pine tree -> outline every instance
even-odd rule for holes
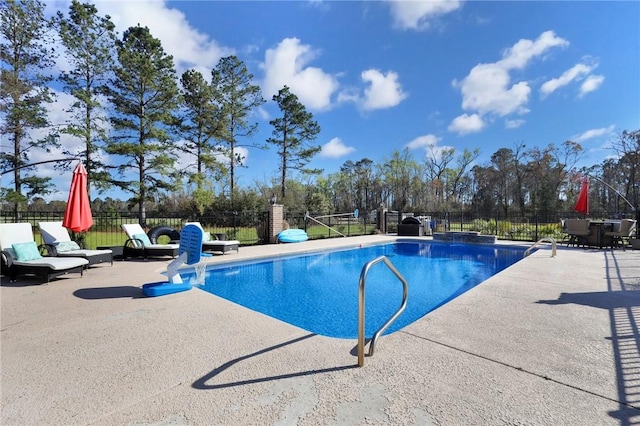
[[[129,203],[138,205],[140,225],[146,226],[145,202],[150,200],[161,191],[174,189],[177,177],[174,169],[176,148],[171,139],[171,132],[177,121],[174,114],[180,102],[172,56],[166,55],[159,40],[151,35],[148,28],[137,26],[124,31],[122,40],[118,40],[116,44],[119,64],[116,68],[108,89],[108,94],[114,108],[111,118],[113,133],[105,148],[107,153],[124,157],[124,162],[116,167],[124,180],[113,180],[112,183],[132,195]],[[126,180],[129,171],[135,173],[135,180]]]
[[[257,123],[248,123],[251,111],[264,103],[259,86],[252,84],[253,76],[247,69],[244,63],[235,56],[230,56],[221,59],[215,69],[212,70],[212,86],[214,90],[214,97],[221,109],[226,125],[225,131],[221,137],[220,141],[226,144],[227,148],[225,152],[229,160],[230,201],[232,206],[235,187],[235,167],[244,165],[244,158],[238,153],[237,148],[244,146],[263,148],[256,144],[239,144],[239,138],[246,138],[252,136],[257,131]]]
[[[0,31],[2,42],[0,46],[0,57],[3,65],[0,71],[0,112],[2,119],[0,126],[0,132],[10,145],[10,150],[2,152],[0,162],[4,170],[13,170],[14,188],[6,193],[6,199],[14,204],[15,213],[17,218],[19,205],[25,202],[29,197],[50,192],[50,178],[33,176],[23,178],[22,173],[31,169],[29,161],[34,149],[40,149],[47,152],[58,144],[47,115],[47,105],[54,100],[48,84],[53,78],[47,73],[54,63],[55,53],[50,47],[50,26],[43,13],[44,7],[39,0],[7,0],[0,3]],[[44,129],[46,136],[41,138],[35,138],[34,131]],[[26,197],[23,191],[23,185],[28,187]]]
[[[96,6],[88,3],[82,4],[76,0],[73,0],[70,6],[68,19],[59,11],[55,22],[58,27],[62,43],[66,50],[66,58],[73,69],[61,73],[60,79],[64,86],[64,91],[75,97],[75,101],[68,112],[72,113],[72,119],[63,132],[80,139],[84,143],[78,151],[69,154],[83,157],[88,176],[87,181],[87,190],[90,195],[91,182],[104,185],[109,180],[109,176],[99,159],[98,152],[100,146],[107,138],[106,124],[107,118],[100,97],[105,91],[105,86],[114,66],[113,56],[116,37],[114,31],[115,27],[109,16],[99,17]]]
[[[277,146],[280,163],[279,170],[281,174],[281,197],[284,201],[286,194],[286,188],[285,184],[289,171],[296,170],[305,173],[318,174],[321,170],[305,168],[306,164],[322,149],[318,146],[313,146],[309,143],[315,140],[320,131],[320,127],[313,117],[299,101],[297,96],[289,91],[289,87],[285,86],[271,99],[277,103],[282,113],[282,117],[269,121],[273,128],[272,137],[266,141]]]
[[[195,184],[196,188],[192,195],[194,203],[201,214],[209,202],[214,199],[213,181],[221,181],[226,171],[225,167],[216,159],[219,152],[216,139],[221,137],[225,127],[222,114],[218,104],[214,102],[213,89],[199,71],[189,70],[182,74],[181,80],[183,101],[182,108],[184,114],[180,128],[180,135],[185,141],[181,149],[195,158],[195,171],[188,173],[190,182]],[[213,174],[213,179],[207,178],[206,170]]]

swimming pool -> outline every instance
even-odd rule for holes
[[[197,287],[233,302],[320,335],[342,338],[357,338],[359,277],[364,264],[380,256],[386,255],[408,282],[408,297],[406,309],[388,329],[385,334],[397,331],[514,263],[523,257],[524,248],[518,248],[492,245],[453,244],[429,242],[400,242],[247,262],[227,264],[208,268],[204,285]],[[377,264],[368,273],[366,287],[366,336],[370,337],[400,306],[402,295],[402,285],[385,264]],[[185,279],[193,279],[196,274],[185,274]]]

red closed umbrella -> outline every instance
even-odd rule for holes
[[[67,204],[62,225],[66,228],[74,232],[83,232],[88,230],[93,224],[93,220],[87,190],[87,173],[85,168],[82,163],[79,163],[74,170]]]
[[[574,211],[587,215],[589,214],[589,181],[588,177],[584,177],[582,183],[581,189],[576,203],[574,207]]]

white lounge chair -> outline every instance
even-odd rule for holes
[[[110,262],[113,266],[113,255],[112,250],[108,249],[102,250],[92,250],[80,248],[77,243],[71,240],[67,229],[62,226],[62,221],[54,222],[38,222],[40,232],[49,255],[57,257],[81,257],[86,259],[90,262],[88,266],[105,262]]]
[[[240,242],[236,240],[219,240],[215,238],[212,238],[210,233],[205,231],[205,234],[202,246],[202,251],[206,253],[209,252],[218,252],[225,253],[232,250],[239,252],[239,248]],[[203,226],[198,222],[188,222],[184,224],[187,225],[192,224],[199,227],[204,230]]]
[[[90,263],[87,259],[79,257],[42,257],[34,238],[31,223],[5,223],[0,225],[0,248],[2,252],[2,261],[3,273],[9,275],[11,281],[15,281],[17,275],[35,275],[45,278],[47,283],[53,278],[65,274],[75,272],[82,274],[84,267]]]
[[[179,244],[152,244],[148,236],[139,224],[122,224],[121,227],[128,237],[123,249],[123,258],[125,259],[129,257],[141,257],[145,258],[163,256],[170,256],[175,258],[178,254],[179,248]]]

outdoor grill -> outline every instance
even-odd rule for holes
[[[398,226],[398,236],[424,236],[424,226],[421,220],[413,216],[404,218]]]

